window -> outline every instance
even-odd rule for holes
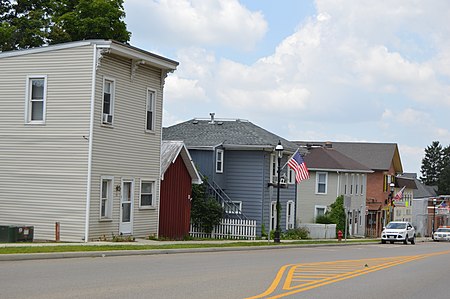
[[[113,80],[109,79],[105,79],[104,81],[103,90],[103,95],[102,116],[102,123],[105,124],[112,125],[113,121],[114,100],[115,94],[115,85]]]
[[[348,190],[347,185],[348,187],[348,173],[345,174],[344,190],[344,195],[347,195]]]
[[[287,202],[286,211],[286,229],[293,229],[294,227],[294,201],[290,200]]]
[[[325,215],[327,207],[326,206],[316,205],[315,208],[314,218],[315,220],[318,216],[322,216]]]
[[[151,131],[153,131],[155,127],[155,95],[156,95],[155,91],[151,90],[147,90],[147,94],[146,113],[146,130]]]
[[[231,214],[241,214],[242,208],[242,201],[232,201],[232,202],[228,204],[222,203],[222,205],[226,213]]]
[[[110,219],[112,218],[113,194],[113,177],[101,177],[101,188],[100,192],[101,196],[100,219]]]
[[[360,192],[361,195],[364,195],[364,188],[365,176],[363,173],[361,176]]]
[[[153,207],[154,205],[154,190],[155,182],[153,181],[141,180],[140,199],[140,207],[148,208],[149,207]]]
[[[356,175],[355,191],[355,195],[359,195],[358,194],[359,180],[360,178],[359,174]]]
[[[317,172],[316,177],[316,193],[322,194],[326,194],[327,192],[327,173],[325,172]]]
[[[46,84],[46,76],[38,76],[34,77],[27,77],[27,88],[26,111],[26,123],[45,123],[46,99],[46,95],[47,91]]]
[[[276,206],[277,206],[275,201],[273,201],[272,203],[271,201],[270,218],[270,231],[274,230],[276,229],[277,219],[277,211]]]
[[[351,174],[350,190],[350,195],[353,195],[354,186],[355,182],[355,179],[354,174]]]
[[[278,181],[278,159],[276,155],[275,154],[271,154],[270,159],[270,183],[277,183]],[[294,175],[295,177],[295,174]],[[295,178],[294,179],[295,181]]]
[[[294,184],[296,183],[295,179],[296,175],[295,171],[289,167],[286,168],[288,168],[287,170],[288,180],[288,184]]]
[[[219,173],[223,173],[223,161],[224,151],[220,149],[219,148],[216,152],[216,172]]]

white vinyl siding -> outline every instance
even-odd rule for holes
[[[87,162],[93,52],[92,45],[74,48],[8,57],[0,58],[0,130],[0,169],[0,218],[3,224],[21,224],[34,226],[34,239],[55,239],[55,222],[60,222],[61,241],[82,241],[84,234],[86,204]],[[44,114],[45,126],[24,125],[24,97],[28,95],[27,86],[30,78],[45,78],[44,105]],[[92,204],[99,208],[98,200],[100,196],[98,192]],[[98,221],[99,211],[94,217]],[[29,116],[27,107],[25,119]],[[98,180],[97,189],[101,185]]]
[[[100,125],[94,125],[92,178],[96,178],[103,174],[114,174],[115,183],[125,178],[132,179],[136,182],[146,180],[155,182],[152,208],[140,208],[141,183],[133,184],[133,236],[142,237],[158,234],[158,215],[160,182],[159,177],[160,164],[162,109],[161,71],[148,65],[139,65],[132,81],[130,75],[131,61],[111,55],[104,55],[98,69],[96,82],[95,123],[100,123],[102,109],[103,87],[103,78],[110,78],[114,76],[115,89],[114,98],[114,130],[106,129]],[[91,205],[90,238],[94,239],[102,236],[104,231],[118,232],[120,214],[120,198],[121,192],[117,192],[115,188],[120,184],[116,183],[114,189],[113,222],[97,222],[92,216],[99,214],[98,205]],[[155,90],[154,134],[148,134],[145,129],[146,117],[145,111],[148,88]],[[91,194],[98,194],[99,190],[93,189]],[[98,186],[101,183],[92,182],[93,187]]]

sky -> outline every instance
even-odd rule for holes
[[[168,126],[194,118],[209,118],[209,113],[214,112],[216,118],[231,119],[246,119],[259,126],[288,140],[325,141],[377,142],[398,144],[404,172],[417,172],[419,177],[424,149],[436,140],[446,147],[450,144],[450,27],[447,20],[450,15],[450,1],[390,0],[276,0],[124,0],[127,28],[132,34],[130,42],[133,46],[170,58],[180,63],[177,69],[165,79],[163,126]]]

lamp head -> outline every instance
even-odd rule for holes
[[[394,191],[395,184],[391,182],[390,185],[390,191]]]
[[[278,153],[278,157],[282,157],[282,153],[284,149],[281,143],[281,142],[280,140],[275,148],[275,151]]]

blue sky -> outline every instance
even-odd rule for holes
[[[126,24],[132,33],[131,44],[180,62],[178,69],[166,78],[163,125],[167,126],[196,117],[208,118],[210,112],[215,112],[217,118],[239,118],[246,119],[272,132],[291,140],[316,140],[382,142],[398,143],[404,172],[419,172],[425,148],[435,139],[445,146],[450,144],[449,118],[450,105],[450,28],[447,24],[450,13],[450,1],[435,0],[432,5],[427,1],[393,0],[319,0],[315,1],[275,0],[125,0]]]

